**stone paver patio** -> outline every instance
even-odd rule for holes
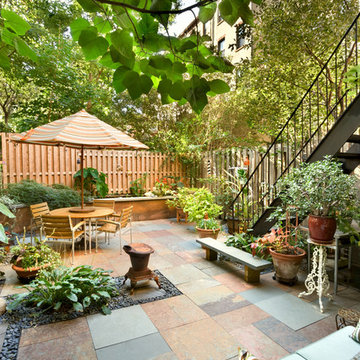
[[[183,295],[167,299],[115,310],[108,316],[99,314],[68,321],[23,330],[19,347],[18,360],[63,359],[101,359],[144,360],[153,359],[162,360],[189,359],[200,360],[211,359],[216,360],[237,359],[238,346],[245,348],[262,360],[276,360],[335,331],[334,315],[340,306],[350,306],[359,310],[359,291],[341,286],[333,304],[326,304],[324,315],[319,312],[316,295],[300,300],[296,295],[304,289],[303,281],[292,287],[282,285],[272,280],[272,273],[261,275],[261,284],[253,285],[244,282],[243,271],[236,265],[226,261],[210,262],[204,259],[204,252],[195,241],[196,235],[193,226],[183,223],[178,225],[174,219],[134,222],[133,241],[146,243],[156,249],[150,260],[150,268],[159,270],[182,291]],[[75,265],[86,264],[113,270],[113,276],[123,276],[130,266],[129,256],[123,252],[120,256],[118,240],[112,238],[109,246],[101,242],[98,253],[86,254],[77,250]],[[136,289],[133,296],[141,297],[148,293],[155,294],[158,290],[152,282],[147,282],[143,287]],[[9,276],[0,295],[6,295],[15,291],[14,286],[17,280],[15,276]]]

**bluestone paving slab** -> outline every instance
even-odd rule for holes
[[[249,301],[255,304],[256,304],[261,301],[274,297],[281,295],[286,294],[286,292],[276,287],[273,287],[269,285],[259,285],[259,286],[252,288],[252,289],[241,292],[241,296],[242,296]]]
[[[155,333],[149,335],[138,338],[120,343],[97,350],[96,352],[98,360],[117,360],[121,359],[126,360],[145,360],[156,359],[159,355],[167,354],[171,352],[171,350],[163,338],[159,333]]]
[[[209,276],[204,273],[200,270],[190,264],[185,264],[177,267],[162,270],[163,275],[175,285],[193,281],[196,280],[210,278]]]
[[[202,289],[187,293],[187,295],[194,303],[198,305],[202,305],[219,301],[224,298],[225,298],[230,295],[234,294],[230,289],[223,285],[213,287],[209,288],[205,291],[202,290]]]
[[[187,295],[192,292],[200,290],[204,290],[215,286],[221,285],[221,283],[214,279],[209,277],[210,278],[204,278],[189,282],[178,285],[177,288],[183,293]]]
[[[97,314],[88,316],[87,319],[95,348],[97,349],[147,335],[157,332],[157,330],[140,305],[136,305],[134,306],[128,307],[112,311],[110,315],[105,316],[102,314]]]
[[[328,316],[328,315],[321,313],[314,305],[305,302],[290,294],[286,293],[281,295],[271,297],[269,299],[256,302],[256,306],[257,306],[275,318],[279,320],[294,330],[298,330],[310,324],[320,320]],[[241,293],[242,296],[246,297]]]
[[[145,225],[137,225],[136,228],[138,231],[145,232],[151,231],[166,230],[170,229],[173,227],[169,224],[155,223],[153,224]]]
[[[310,342],[309,340],[299,333],[290,328],[278,320],[272,317],[269,317],[252,324],[260,330],[270,338],[280,345],[286,350],[290,353],[292,353],[301,348],[309,344]]]
[[[245,307],[251,304],[251,303],[243,298],[239,295],[234,294],[229,296],[228,296],[218,301],[208,303],[200,306],[202,310],[206,312],[209,316],[214,316],[228,312]]]

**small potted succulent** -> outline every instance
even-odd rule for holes
[[[215,203],[215,197],[206,187],[197,189],[196,193],[188,195],[185,200],[185,205],[183,210],[188,213],[188,217],[191,222],[196,222],[196,228],[201,238],[206,237],[212,237],[216,239],[220,230],[220,223],[216,220],[222,212],[222,207]]]
[[[309,216],[308,222],[310,238],[316,242],[325,244],[332,243],[334,234],[337,226],[337,218],[344,219],[349,209],[357,203],[357,189],[355,185],[356,179],[352,176],[344,174],[341,168],[341,163],[335,161],[326,156],[323,160],[310,163],[304,163],[298,168],[294,169],[286,176],[278,182],[277,187],[279,196],[282,201],[282,206],[276,210],[272,217],[273,218],[279,217],[281,213],[290,208],[295,208],[300,217]]]
[[[256,240],[251,246],[253,252],[253,256],[261,254],[265,256],[269,254],[271,255],[275,270],[274,280],[291,285],[295,284],[297,280],[297,274],[303,259],[305,258],[306,254],[305,250],[300,246],[301,242],[299,241],[298,228],[297,223],[295,227],[291,226],[289,213],[286,213],[286,224],[284,228],[272,229],[271,232]]]
[[[53,250],[45,244],[46,240],[42,241],[35,239],[35,245],[18,241],[17,245],[11,248],[10,252],[12,255],[11,263],[13,264],[12,267],[16,272],[20,280],[26,282],[36,277],[40,270],[45,268],[49,270],[57,267],[62,264],[60,254]]]

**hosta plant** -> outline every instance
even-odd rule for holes
[[[47,310],[52,309],[56,311],[62,310],[64,311],[73,309],[78,312],[82,312],[91,305],[98,307],[105,314],[110,314],[111,312],[107,305],[109,300],[117,294],[114,279],[109,275],[110,271],[106,271],[100,268],[94,269],[90,266],[83,265],[74,268],[60,267],[50,271],[44,271],[34,280],[28,285],[22,286],[30,292],[28,293],[19,294],[14,296],[14,300],[7,306],[7,310],[11,311],[16,309],[22,303],[26,305],[35,306]]]

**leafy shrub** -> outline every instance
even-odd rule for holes
[[[9,184],[6,192],[8,196],[19,204],[30,205],[43,202],[47,202],[50,209],[53,209],[65,207],[76,206],[80,204],[80,196],[77,191],[70,188],[59,189],[40,184],[32,180],[23,180],[19,183],[13,184]]]
[[[238,233],[240,234],[235,234],[231,236],[229,236],[225,242],[226,245],[229,246],[235,247],[249,253],[253,253],[252,252],[251,244],[255,242],[256,238],[250,234],[246,233]]]
[[[35,246],[28,243],[20,243],[18,240],[18,245],[11,248],[10,252],[13,256],[10,263],[16,263],[19,257],[21,259],[21,266],[25,269],[42,266],[46,264],[51,264],[48,270],[58,267],[62,264],[60,254],[49,247],[45,244],[46,240],[42,241],[35,239]]]
[[[28,285],[22,287],[30,291],[29,293],[19,294],[14,296],[14,301],[9,304],[7,310],[14,310],[22,303],[32,306],[36,306],[40,308],[52,309],[56,311],[74,309],[75,311],[82,312],[91,305],[99,307],[104,314],[112,313],[106,305],[111,297],[117,295],[114,279],[109,274],[109,272],[102,269],[92,269],[92,266],[83,265],[74,268],[60,267],[51,271],[44,270],[39,276]]]
[[[54,189],[61,190],[72,190],[72,188],[68,186],[61,184],[53,184],[50,186]]]
[[[91,195],[98,195],[101,197],[105,197],[108,193],[109,189],[107,183],[106,185],[105,179],[107,175],[101,172],[99,173],[97,169],[89,167],[83,169],[84,185],[84,191]],[[75,188],[81,189],[81,169],[74,174],[75,184]]]
[[[144,195],[146,191],[145,187],[146,183],[146,181],[147,173],[146,173],[139,178],[132,181],[130,181],[130,191],[131,195],[136,196],[134,197],[139,197]]]
[[[215,231],[216,230],[220,228],[220,224],[218,220],[211,218],[209,219],[202,219],[197,222],[197,227],[201,229],[206,229]]]

